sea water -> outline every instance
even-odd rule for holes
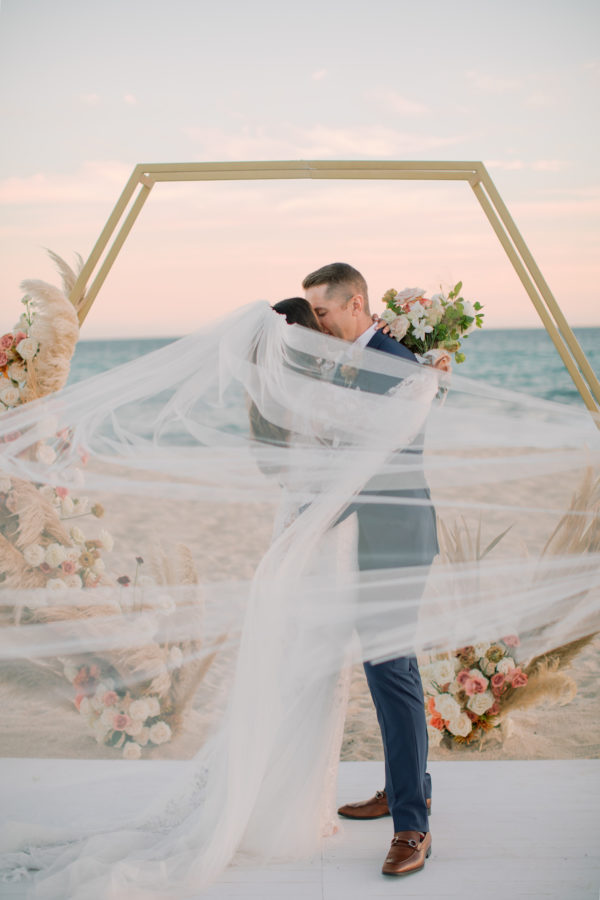
[[[583,401],[545,329],[490,329],[475,332],[462,343],[467,361],[455,367],[457,373],[508,389],[567,404],[583,405]],[[81,340],[77,345],[72,363],[69,385],[165,346],[177,338],[148,338],[139,339]],[[600,378],[600,328],[576,328],[574,333],[594,371]]]

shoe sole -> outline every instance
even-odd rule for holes
[[[364,820],[372,820],[391,816],[390,812],[378,814],[379,815],[370,815],[356,816],[351,814],[345,813],[338,811],[338,815],[344,818],[357,821]]]

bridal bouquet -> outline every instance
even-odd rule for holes
[[[439,659],[420,668],[426,700],[426,711],[429,739],[433,746],[439,745],[444,737],[458,743],[469,743],[482,737],[489,730],[499,725],[502,706],[515,691],[527,684],[528,676],[516,663],[513,650],[520,643],[517,636],[511,634],[494,643],[483,642],[457,650],[448,658]]]
[[[454,354],[455,362],[460,363],[465,360],[465,354],[461,352],[461,343],[475,327],[482,327],[483,313],[480,312],[482,305],[476,301],[473,305],[460,296],[463,282],[459,282],[447,295],[441,293],[434,295],[430,300],[424,297],[425,290],[418,288],[409,288],[397,293],[394,289],[387,290],[382,299],[387,308],[380,317],[390,326],[390,334],[409,349],[422,355],[432,350],[441,349]]]

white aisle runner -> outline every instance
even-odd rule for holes
[[[202,900],[368,900],[383,897],[477,900],[511,900],[515,898],[552,898],[556,900],[598,900],[600,881],[600,760],[527,761],[495,761],[431,762],[434,789],[432,822],[433,852],[423,872],[400,878],[383,877],[379,872],[393,833],[390,818],[364,822],[340,821],[340,833],[324,842],[321,855],[311,860],[262,868],[230,867],[216,886],[202,895]],[[182,772],[187,763],[138,761],[1,760],[0,765],[0,825],[31,816],[33,808],[41,825],[53,823],[72,806],[105,804],[107,816],[119,800],[119,780],[127,778],[127,794],[135,804],[155,790],[160,777],[175,766]],[[340,803],[367,798],[382,784],[382,763],[341,763],[338,792]],[[24,896],[23,885],[0,885],[0,897],[15,900]],[[283,797],[278,816],[286,815]],[[23,795],[22,784],[29,784],[27,796]],[[36,802],[43,792],[44,804]],[[50,785],[55,796],[47,794]]]

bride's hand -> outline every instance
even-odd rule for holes
[[[373,321],[376,326],[376,330],[383,330],[383,334],[390,334],[390,326],[374,312],[371,317]]]

